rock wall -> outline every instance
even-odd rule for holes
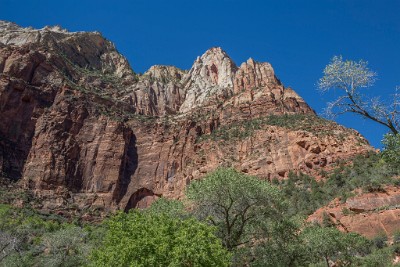
[[[355,232],[363,235],[369,238],[373,238],[383,234],[389,237],[399,231],[400,225],[400,191],[398,187],[386,187],[385,192],[365,193],[361,193],[354,197],[349,198],[343,203],[336,199],[326,206],[318,210],[312,215],[309,217],[309,221],[314,221],[321,222],[324,213],[328,215],[332,222],[336,224],[339,229],[346,232]]]
[[[317,175],[321,169],[328,168],[338,159],[345,159],[372,149],[363,137],[356,132],[317,117],[314,112],[294,90],[283,86],[269,63],[260,63],[250,59],[238,67],[221,48],[212,48],[196,59],[189,72],[170,66],[154,66],[142,75],[135,74],[124,57],[119,54],[112,43],[104,39],[99,33],[69,32],[58,27],[48,27],[38,30],[20,27],[9,22],[0,22],[0,148],[0,169],[3,175],[19,180],[22,185],[40,197],[43,209],[62,209],[73,205],[78,209],[97,208],[109,210],[145,207],[160,196],[182,198],[186,185],[220,166],[230,166],[263,179],[285,178],[290,170]]]

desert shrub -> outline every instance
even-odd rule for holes
[[[400,244],[400,230],[398,230],[394,232],[393,237],[393,243],[396,244]]]
[[[84,228],[68,223],[61,217],[53,215],[43,215],[32,209],[26,208],[18,208],[2,204],[0,207],[0,247],[5,248],[0,258],[0,266],[83,266],[86,262],[86,255],[91,248],[90,233]]]
[[[281,181],[274,181],[282,190],[290,204],[289,209],[290,214],[300,214],[309,215],[320,207],[325,205],[333,199],[337,197],[344,201],[349,197],[353,195],[353,190],[360,188],[367,192],[383,191],[386,185],[396,184],[397,180],[393,176],[400,174],[400,166],[392,166],[382,160],[379,154],[372,153],[367,155],[361,155],[354,158],[351,165],[347,165],[341,164],[323,180],[318,182],[312,177],[301,173],[297,174],[293,173],[289,173],[288,179]]]
[[[281,189],[289,203],[288,209],[289,215],[306,215],[310,214],[314,211],[321,206],[326,204],[331,198],[331,196],[326,194],[322,182],[317,182],[314,178],[304,174],[303,173],[297,174],[290,172],[288,178],[288,179],[281,181],[279,185]]]
[[[361,266],[370,267],[382,267],[393,266],[392,262],[393,260],[393,250],[390,248],[384,248],[382,249],[378,249],[374,250],[371,254],[367,255],[364,257],[359,265]]]
[[[236,122],[234,122],[228,125],[224,125],[217,128],[210,134],[200,136],[197,140],[197,142],[201,142],[205,140],[212,140],[216,141],[221,140],[225,141],[234,140],[242,140],[254,134],[256,130],[262,129],[266,126],[276,126],[293,130],[301,130],[310,132],[314,134],[321,135],[334,134],[328,127],[324,130],[321,130],[321,127],[326,127],[326,125],[331,125],[335,123],[313,115],[297,114],[285,114],[283,115],[273,115]]]
[[[269,231],[268,238],[259,241],[252,254],[254,257],[249,266],[256,267],[260,267],[269,266],[273,267],[278,266],[307,266],[310,262],[310,256],[302,238],[300,229],[303,227],[302,220],[294,217],[288,220],[284,220],[279,223],[273,225],[273,228]]]
[[[381,249],[387,246],[388,238],[386,234],[384,233],[382,233],[378,235],[372,239],[373,244],[379,249]]]

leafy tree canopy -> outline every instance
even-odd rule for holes
[[[163,197],[157,199],[149,208],[144,211],[153,215],[158,215],[163,214],[171,217],[178,218],[185,218],[189,217],[188,211],[187,213],[184,206],[184,205],[181,201],[177,200],[170,200]]]
[[[187,197],[193,202],[195,214],[201,219],[205,220],[217,227],[219,236],[221,237],[226,248],[232,250],[242,245],[248,245],[257,238],[267,235],[272,227],[268,225],[282,218],[285,202],[282,194],[278,188],[265,181],[238,172],[233,169],[225,169],[221,168],[209,174],[201,180],[192,182],[188,188],[187,193]]]
[[[342,264],[339,266],[348,266],[358,261],[356,260],[361,260],[360,256],[363,256],[369,253],[370,243],[366,238],[354,233],[341,233],[338,229],[331,227],[323,227],[315,226],[306,228],[302,233],[302,238],[312,258],[311,262],[319,263],[317,262],[324,261],[328,267],[330,266],[330,260]]]
[[[230,262],[230,253],[223,248],[220,240],[214,234],[214,228],[206,224],[200,222],[192,218],[183,220],[171,217],[165,214],[157,215],[149,213],[134,211],[127,213],[120,213],[110,219],[107,223],[107,231],[102,245],[92,253],[92,266],[133,266],[138,267],[143,266],[229,266]]]

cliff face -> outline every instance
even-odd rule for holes
[[[325,207],[319,209],[309,217],[309,221],[314,221],[321,222],[324,214],[341,230],[347,232],[355,232],[371,238],[384,234],[388,236],[393,236],[398,231],[400,216],[400,193],[399,188],[393,186],[385,188],[384,192],[366,193],[359,193],[357,196],[347,199],[343,204],[337,199],[333,201]]]
[[[220,166],[229,166],[264,179],[283,178],[292,170],[317,175],[321,169],[329,168],[338,159],[344,159],[371,149],[365,139],[356,132],[317,117],[314,112],[295,91],[282,85],[269,63],[260,63],[250,59],[238,67],[221,48],[212,48],[196,59],[191,69],[187,72],[171,66],[154,66],[142,75],[135,74],[124,57],[116,51],[114,45],[97,33],[78,32],[70,33],[58,27],[48,27],[38,30],[23,28],[9,22],[0,22],[0,154],[0,170],[5,176],[20,180],[22,185],[36,193],[42,201],[43,208],[58,209],[73,205],[81,209],[98,207],[108,209],[127,209],[146,206],[159,196],[177,198],[182,197],[187,184]]]

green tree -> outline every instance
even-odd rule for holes
[[[251,267],[269,267],[302,266],[306,266],[310,263],[309,258],[310,258],[307,250],[301,237],[300,230],[302,226],[300,218],[294,218],[290,220],[285,220],[274,225],[271,237],[261,240],[255,249],[254,258],[251,263]]]
[[[318,87],[324,92],[333,89],[337,89],[344,93],[334,101],[329,103],[326,110],[328,115],[339,115],[345,113],[354,113],[383,125],[389,129],[393,134],[397,134],[400,128],[400,94],[393,94],[393,101],[389,104],[383,103],[377,98],[369,99],[363,94],[361,89],[373,85],[376,78],[376,73],[370,70],[367,66],[367,62],[362,60],[358,62],[348,60],[344,61],[341,56],[335,56],[328,65],[324,68],[324,76],[319,80]]]
[[[371,267],[383,267],[396,266],[398,265],[393,265],[393,262],[394,254],[391,248],[385,248],[381,249],[377,249],[375,250],[370,254],[363,258],[361,262],[363,264],[360,266]]]
[[[330,266],[330,261],[340,262],[340,266],[350,266],[358,260],[361,260],[361,257],[369,253],[370,244],[368,240],[358,234],[352,233],[341,233],[338,229],[331,227],[323,227],[315,226],[313,227],[309,227],[304,230],[302,234],[302,238],[305,245],[308,249],[311,257],[311,261],[317,263],[323,260],[328,267]]]
[[[180,218],[186,218],[190,215],[185,210],[184,204],[181,201],[177,200],[170,200],[163,197],[158,199],[153,203],[151,205],[148,209],[145,210],[145,212],[155,215],[163,214],[171,217]]]
[[[284,205],[283,196],[278,188],[270,184],[255,177],[249,176],[238,172],[233,169],[226,169],[220,168],[202,179],[192,182],[188,188],[187,193],[188,199],[192,201],[195,214],[201,219],[205,220],[218,228],[218,235],[222,238],[224,246],[231,251],[240,246],[248,245],[264,236],[268,235],[272,227],[268,226],[274,221],[278,221],[282,216],[282,212]]]
[[[134,267],[147,266],[229,266],[230,262],[230,253],[223,248],[221,242],[214,234],[214,228],[211,227],[192,218],[188,219],[180,219],[174,218],[165,214],[156,215],[151,213],[132,211],[128,213],[120,213],[112,217],[107,223],[107,231],[102,245],[94,251],[91,257],[92,261],[92,266],[136,266]]]
[[[383,159],[389,164],[394,166],[396,167],[400,166],[400,134],[386,134],[382,142],[384,146],[384,151],[383,149],[382,155]]]

